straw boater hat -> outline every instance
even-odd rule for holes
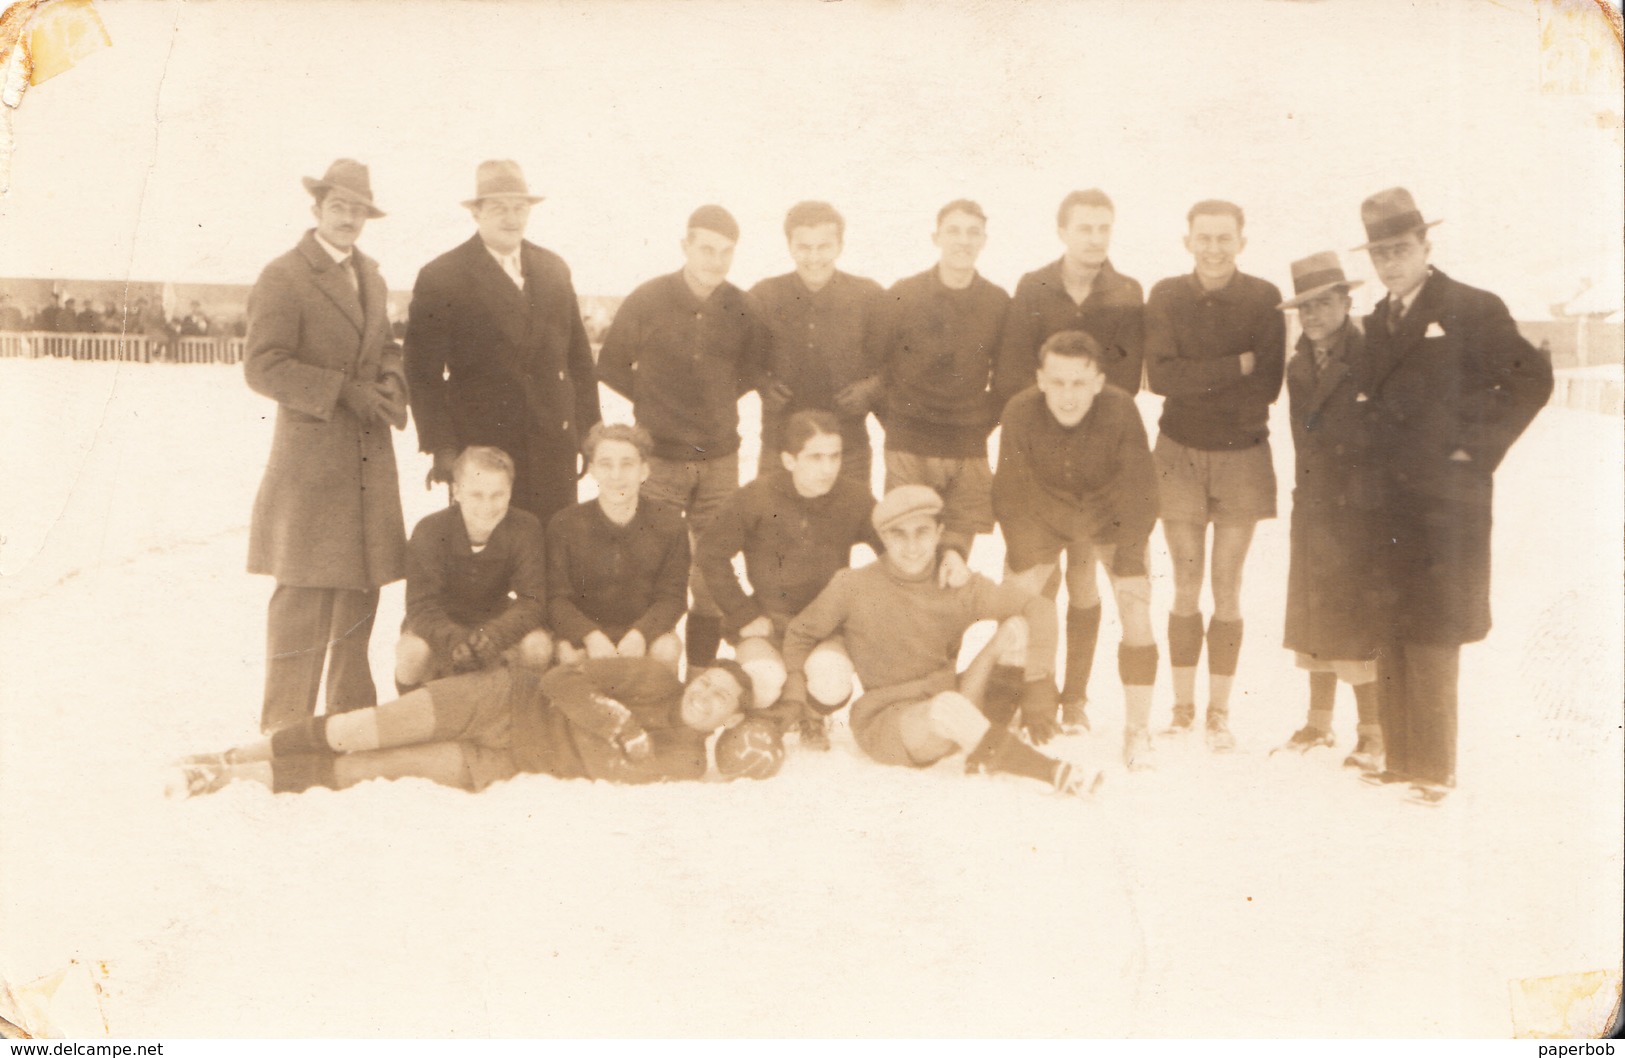
[[[1424,220],[1411,195],[1405,188],[1395,187],[1377,193],[1367,198],[1361,205],[1361,217],[1368,239],[1366,243],[1352,249],[1356,251],[1365,250],[1376,243],[1404,235],[1412,231],[1424,230],[1443,222]]]
[[[520,167],[517,162],[510,160],[486,160],[478,165],[476,173],[476,193],[473,199],[462,201],[463,206],[472,208],[486,198],[520,199],[534,204],[543,201],[544,197],[531,194]]]
[[[1338,288],[1350,290],[1362,284],[1363,280],[1350,280],[1346,278],[1336,253],[1332,251],[1324,251],[1293,262],[1291,268],[1295,296],[1282,302],[1277,309],[1292,308],[1327,291]]]
[[[370,218],[378,218],[386,215],[373,204],[368,167],[352,159],[342,158],[333,162],[321,179],[302,178],[303,186],[314,195],[322,191],[361,203],[366,207]]]

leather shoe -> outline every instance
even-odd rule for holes
[[[1410,783],[1414,781],[1411,777],[1394,771],[1385,770],[1380,772],[1371,772],[1361,773],[1359,777],[1362,782],[1372,785],[1381,786],[1402,783]]]
[[[1438,807],[1448,796],[1451,790],[1448,786],[1427,782],[1414,783],[1406,799],[1410,803],[1426,807]]]

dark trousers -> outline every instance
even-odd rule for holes
[[[1388,643],[1380,654],[1378,667],[1379,713],[1388,770],[1411,778],[1451,786],[1455,786],[1459,662],[1460,646],[1410,643],[1396,640]]]
[[[379,597],[378,589],[367,591],[277,585],[268,609],[267,666],[261,726],[266,733],[314,716],[325,664],[326,670],[326,712],[330,714],[377,705],[377,696],[368,661],[368,648]]]

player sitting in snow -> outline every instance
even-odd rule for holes
[[[1011,772],[1036,778],[1072,794],[1090,785],[1067,764],[1042,754],[1015,737],[1009,727],[1018,701],[1023,725],[1038,739],[1054,732],[1058,695],[1052,672],[1056,643],[1056,615],[1051,601],[1014,584],[997,585],[975,573],[961,587],[944,587],[937,580],[943,501],[929,486],[909,485],[892,490],[876,505],[872,521],[885,547],[882,559],[862,568],[837,571],[827,588],[788,626],[783,656],[788,673],[782,700],[808,704],[804,666],[817,645],[841,633],[865,693],[852,705],[851,727],[857,743],[873,759],[890,764],[925,767],[960,750],[968,752],[967,769]],[[962,673],[955,673],[955,654],[962,636],[973,623],[989,619],[1001,622],[991,641]]]
[[[724,631],[735,645],[735,656],[753,680],[757,705],[764,708],[777,702],[787,676],[780,648],[789,621],[816,597],[838,570],[848,567],[853,545],[867,542],[878,554],[882,548],[869,520],[875,501],[865,485],[840,476],[844,448],[840,421],[826,411],[797,411],[779,429],[781,469],[760,476],[734,493],[698,541],[698,564],[723,614]],[[817,644],[803,669],[808,693],[821,709],[834,710],[844,705],[852,692],[852,665],[839,638]],[[784,724],[798,728],[803,747],[830,748],[822,714],[795,711],[783,717]],[[742,552],[753,594],[746,594],[734,572],[733,559]]]
[[[545,579],[542,529],[534,514],[509,506],[515,467],[509,455],[494,447],[470,446],[453,463],[452,507],[427,516],[416,525],[408,546],[406,616],[396,652],[395,683],[400,694],[440,676],[488,668],[506,661],[545,670],[551,658],[552,642],[545,628]]]
[[[1150,739],[1147,728],[1159,654],[1151,628],[1147,543],[1157,515],[1157,481],[1146,433],[1132,396],[1107,383],[1105,354],[1094,337],[1079,329],[1051,335],[1041,346],[1036,388],[1015,395],[1005,407],[998,467],[993,486],[994,505],[1007,545],[1007,580],[1038,593],[1054,582],[1063,551],[1072,613],[1068,619],[1067,680],[1073,697],[1063,696],[1063,721],[1087,727],[1082,704],[1100,614],[1094,568],[1097,560],[1106,567],[1124,632],[1117,659],[1125,697],[1124,763],[1133,770],[1148,766]],[[1084,600],[1093,600],[1093,625],[1077,636]]]
[[[701,779],[707,771],[706,739],[716,729],[737,723],[752,703],[749,680],[733,661],[719,661],[692,674],[685,687],[666,664],[650,658],[606,658],[556,668],[544,675],[525,668],[500,668],[433,681],[395,701],[367,709],[313,718],[275,732],[267,739],[215,754],[180,761],[171,794],[187,796],[213,792],[238,779],[260,783],[277,792],[297,792],[316,785],[339,789],[372,779],[422,778],[473,791],[522,772],[630,783]]]
[[[686,610],[690,559],[688,531],[680,511],[640,498],[640,488],[650,475],[651,436],[641,426],[599,423],[590,430],[582,445],[588,469],[599,489],[597,498],[563,509],[552,518],[547,532],[549,609],[560,663],[572,663],[585,657],[652,656],[676,671],[683,647],[673,628]]]

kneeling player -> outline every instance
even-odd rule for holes
[[[498,448],[473,445],[463,450],[454,461],[451,491],[453,506],[425,517],[415,527],[409,544],[405,620],[396,653],[395,683],[400,693],[434,678],[493,666],[505,661],[544,670],[551,660],[552,642],[545,628],[545,581],[542,528],[533,513],[509,507],[515,470],[512,459]]]
[[[600,423],[590,429],[583,444],[588,469],[598,486],[598,498],[562,510],[553,517],[547,532],[549,605],[561,663],[572,663],[585,658],[654,656],[676,671],[683,647],[673,628],[686,610],[690,553],[688,532],[680,511],[640,498],[640,487],[650,474],[649,456],[654,442],[640,426]]]
[[[557,667],[544,675],[526,668],[502,668],[433,681],[395,701],[367,709],[309,719],[222,754],[189,758],[181,763],[172,792],[189,796],[212,792],[238,779],[260,783],[277,792],[297,792],[316,785],[339,789],[372,779],[422,778],[472,791],[522,772],[633,783],[702,778],[707,770],[706,739],[714,730],[737,722],[752,703],[749,680],[733,661],[720,661],[694,673],[685,687],[668,666],[651,658],[610,658]]]
[[[826,411],[800,411],[786,419],[778,432],[781,467],[740,488],[719,512],[698,541],[698,564],[723,615],[723,630],[735,644],[735,656],[752,679],[758,707],[765,708],[777,702],[787,676],[779,645],[790,620],[815,598],[836,572],[849,566],[852,546],[867,542],[878,555],[882,548],[869,519],[875,503],[866,485],[840,476],[844,450],[840,421]],[[832,712],[845,704],[852,691],[852,666],[838,638],[819,643],[807,660],[804,672],[808,694],[821,711]],[[784,723],[798,728],[802,746],[827,750],[829,743],[822,713],[785,712]],[[746,594],[733,569],[734,556],[742,553],[753,594]]]
[[[1117,653],[1125,700],[1124,763],[1135,770],[1147,766],[1150,743],[1147,726],[1158,659],[1149,610],[1150,588],[1146,562],[1148,538],[1157,514],[1157,480],[1144,426],[1131,396],[1106,383],[1100,345],[1085,331],[1059,331],[1041,346],[1036,386],[1012,398],[1003,412],[999,465],[994,484],[994,504],[1007,544],[1007,579],[1037,593],[1051,583],[1064,550],[1070,602],[1067,635],[1067,689],[1062,696],[1063,720],[1087,727],[1082,704],[1100,616],[1095,570],[1097,560],[1107,569],[1125,635]]]
[[[1066,792],[1079,792],[1087,784],[1067,764],[1040,753],[1013,736],[1008,726],[1018,699],[1024,725],[1039,739],[1053,730],[1057,698],[1052,671],[1056,633],[1055,609],[1049,601],[1014,584],[997,585],[973,573],[961,587],[944,587],[937,581],[943,500],[927,486],[903,486],[888,493],[875,508],[872,521],[884,544],[884,556],[866,567],[838,571],[820,596],[791,622],[785,636],[784,659],[788,674],[782,700],[808,705],[804,666],[817,645],[841,633],[865,693],[852,705],[852,730],[857,743],[871,758],[890,765],[927,766],[958,751],[968,752],[967,768],[1006,771],[1045,781]],[[975,622],[992,619],[1002,623],[990,643],[961,675],[955,672],[954,657],[963,634]]]

